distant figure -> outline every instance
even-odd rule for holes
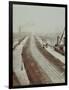
[[[43,45],[43,49],[45,46],[47,48],[48,47],[48,43],[47,42],[45,43],[44,41]]]
[[[46,43],[46,49],[48,47],[48,43]]]
[[[45,46],[45,42],[43,42],[43,49]]]

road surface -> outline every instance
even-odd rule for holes
[[[64,83],[65,81],[65,76],[64,71],[65,73],[63,66],[64,65],[63,62],[59,61],[59,59],[57,59],[48,52],[49,51],[44,50],[44,48],[42,48],[38,38],[37,36],[32,35],[28,37],[27,37],[23,40],[21,41],[20,46],[19,44],[13,52],[13,70],[17,78],[20,83],[18,84],[23,85],[31,85],[44,84],[59,83]],[[21,70],[22,65],[23,65],[23,69]],[[16,79],[15,81],[17,81]]]

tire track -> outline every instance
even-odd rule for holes
[[[48,74],[46,74],[42,71],[41,67],[39,67],[37,63],[36,63],[34,59],[31,55],[30,48],[29,49],[30,45],[30,38],[29,38],[27,43],[25,45],[22,51],[22,54],[24,65],[26,69],[27,74],[30,81],[31,86],[33,83],[34,85],[37,84],[35,85],[40,84],[44,84],[51,83],[51,81],[49,77],[46,75]]]
[[[32,49],[31,47],[32,56],[36,59],[34,59],[42,68],[47,74],[54,84],[55,83],[64,83],[65,81],[64,77],[65,79],[64,75],[65,74],[61,75],[63,73],[59,71],[51,64],[52,63],[48,61],[48,59],[43,57],[43,56],[36,47],[36,45],[34,43],[34,39],[33,37],[31,45]],[[33,51],[34,48],[34,53]],[[41,48],[41,47],[40,46],[40,48]],[[35,52],[36,52],[36,53],[35,54]]]
[[[61,71],[59,72],[64,72],[64,67],[63,69],[64,64],[59,60],[57,59],[53,56],[47,51],[43,48],[42,47],[40,43],[39,42],[35,36],[35,40],[36,46],[40,52],[44,55],[44,57],[48,59],[49,62],[53,64],[56,69],[57,67],[57,70]]]

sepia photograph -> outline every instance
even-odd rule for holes
[[[67,43],[66,45],[67,40],[67,36],[66,13],[67,13],[66,10],[67,6],[66,5],[50,4],[35,3],[21,2],[20,3],[14,2],[10,2],[9,7],[10,26],[9,30],[10,38],[10,48],[12,48],[10,52],[13,52],[9,55],[12,57],[9,61],[10,67],[10,71],[9,75],[10,75],[9,83],[12,88],[17,87],[37,86],[41,86],[58,85],[65,85],[67,80],[66,81],[67,73],[67,60],[66,55],[67,49],[66,51]]]

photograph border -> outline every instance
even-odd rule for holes
[[[9,86],[10,90],[11,88],[27,88],[32,87],[30,88],[35,87],[41,87],[54,86],[58,86],[67,85],[67,5],[65,4],[53,4],[47,3],[43,3],[35,2],[37,3],[33,2],[27,2],[13,1],[9,1]],[[13,44],[13,4],[18,5],[28,5],[39,6],[43,6],[56,7],[64,7],[65,9],[65,83],[56,83],[52,84],[54,83],[50,84],[46,84],[34,85],[27,85],[19,86],[15,86],[13,87],[12,83],[13,85],[12,81],[13,79],[12,74],[13,76],[13,46],[12,48]]]

